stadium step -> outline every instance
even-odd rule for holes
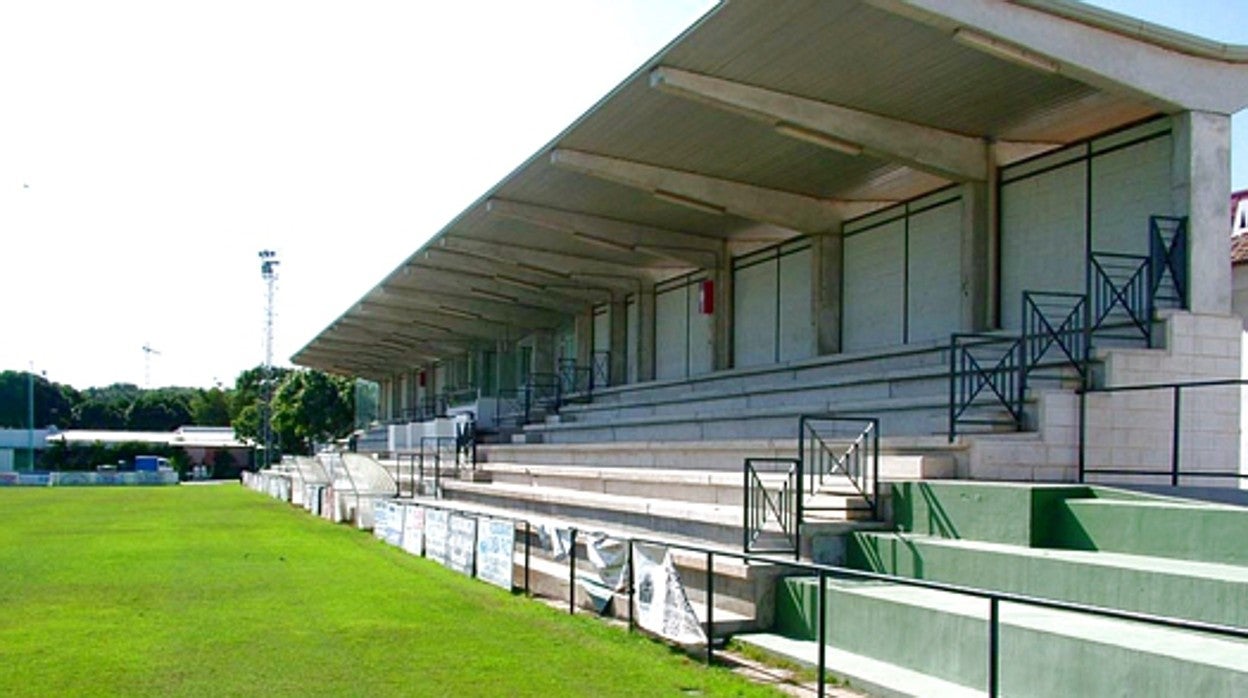
[[[1248,688],[1248,642],[1227,640],[1167,628],[1003,602],[1000,609],[999,665],[1002,696],[1094,695],[1242,695]],[[827,587],[827,636],[831,649],[862,656],[970,690],[984,691],[988,676],[988,603],[984,599],[887,583],[829,580]],[[783,582],[777,598],[777,629],[788,638],[809,641],[816,637],[817,579],[792,577]],[[860,678],[853,664],[842,664],[839,671],[868,684],[889,678],[876,671]],[[887,682],[890,691],[907,695],[946,695],[907,688]],[[805,654],[792,658],[809,662],[809,645],[796,646]]]

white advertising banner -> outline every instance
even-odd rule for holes
[[[623,588],[626,568],[628,543],[623,540],[611,538],[601,533],[587,534],[585,544],[587,563],[577,567],[577,581],[592,601],[596,610],[600,613],[607,613],[616,591]]]
[[[386,512],[387,519],[385,529],[383,532],[382,539],[389,544],[395,546],[401,546],[404,529],[404,519],[406,508],[401,503],[392,501],[387,501]]]
[[[425,509],[416,504],[402,505],[405,511],[401,546],[405,551],[418,556],[424,554],[425,518]]]
[[[478,522],[476,553],[477,557],[476,564],[478,578],[510,591],[513,585],[513,571],[515,536],[515,525],[513,521],[481,517]]]
[[[643,628],[666,639],[680,644],[691,645],[705,644],[707,639],[692,607],[674,565],[669,548],[637,543],[633,547],[636,591],[635,598],[637,623]]]
[[[372,500],[373,514],[373,535],[379,539],[385,540],[389,523],[390,511],[390,501],[377,498]]]
[[[425,512],[425,556],[444,565],[448,565],[449,523],[449,513],[444,510],[428,508]]]
[[[475,517],[457,514],[452,514],[449,519],[449,533],[447,566],[471,577],[474,572],[474,567],[477,527],[477,521]]]

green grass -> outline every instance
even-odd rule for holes
[[[367,534],[313,518],[303,512],[237,486],[224,487],[0,489],[0,695],[209,695],[368,695],[496,696],[777,695],[719,668],[707,669],[680,653],[587,616],[574,617],[460,575],[386,545]]]

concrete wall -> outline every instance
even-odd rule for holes
[[[1100,386],[1121,386],[1235,378],[1241,376],[1242,332],[1238,317],[1172,311],[1165,313],[1163,349],[1114,348],[1097,352],[1104,362]],[[1072,390],[1040,392],[1035,413],[1036,433],[972,437],[962,476],[978,479],[1045,481],[1071,481],[1077,477],[1079,407],[1077,395]],[[1094,393],[1087,397],[1086,463],[1088,468],[1146,469],[1160,473],[1169,473],[1172,446],[1173,394],[1168,389],[1142,392]],[[1241,388],[1232,386],[1185,390],[1181,402],[1180,462],[1183,473],[1238,471],[1240,462]],[[1115,481],[1159,485],[1170,484],[1167,478],[1114,476]],[[1232,480],[1183,478],[1182,485],[1235,486]]]
[[[1063,149],[1001,170],[1000,289],[1001,327],[1019,329],[1023,291],[1085,292],[1085,260],[1090,240],[1092,251],[1132,254],[1148,254],[1149,216],[1173,214],[1172,180],[1174,143],[1170,120],[1159,120]]]
[[[959,192],[944,190],[845,224],[843,247],[842,326],[842,351],[854,351],[943,338],[962,328],[962,276],[963,201]]]
[[[762,365],[811,357],[816,353],[813,313],[812,280],[813,267],[811,241],[805,237],[742,256],[734,260],[732,317],[733,365],[739,367]]]

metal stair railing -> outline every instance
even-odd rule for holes
[[[1081,380],[1086,380],[1090,350],[1088,306],[1085,294],[1054,292],[1037,292],[1025,291],[1023,295],[1023,338],[1021,393],[1025,399],[1028,383],[1034,374],[1045,365],[1045,361],[1055,359],[1058,363],[1074,366]]]
[[[821,511],[834,512],[870,511],[872,518],[879,518],[879,418],[829,415],[802,415],[799,419],[799,460],[806,479],[801,496],[801,512]],[[831,481],[842,482],[842,478],[852,486],[854,494],[861,498],[866,505],[848,504],[837,506],[814,506],[807,500],[821,493]],[[849,426],[848,438],[838,438],[832,431],[841,426]]]
[[[1150,288],[1155,307],[1187,308],[1188,276],[1188,248],[1187,217],[1151,216],[1149,222],[1149,255],[1151,262]]]
[[[1152,346],[1153,290],[1152,260],[1149,256],[1100,252],[1093,252],[1089,257],[1088,280],[1091,322],[1090,333],[1122,339],[1142,338],[1147,346]],[[1106,335],[1105,332],[1116,332],[1124,327],[1131,336]]]
[[[595,389],[608,387],[610,384],[610,378],[611,356],[610,352],[605,350],[593,351],[591,355],[590,378],[590,390],[591,395]]]
[[[745,552],[787,553],[800,554],[800,527],[802,519],[801,486],[801,461],[793,458],[746,458],[744,462],[743,517],[743,548]],[[780,474],[779,482],[769,487],[760,470],[763,465],[773,466],[765,474]]]
[[[950,395],[949,410],[949,442],[956,440],[959,424],[1000,425],[1003,420],[969,417],[968,413],[980,397],[990,395],[1007,411],[1010,420],[1005,424],[1012,424],[1017,428],[1021,425],[1023,414],[1023,368],[1025,364],[1025,338],[979,333],[955,333],[951,336],[949,384]]]

